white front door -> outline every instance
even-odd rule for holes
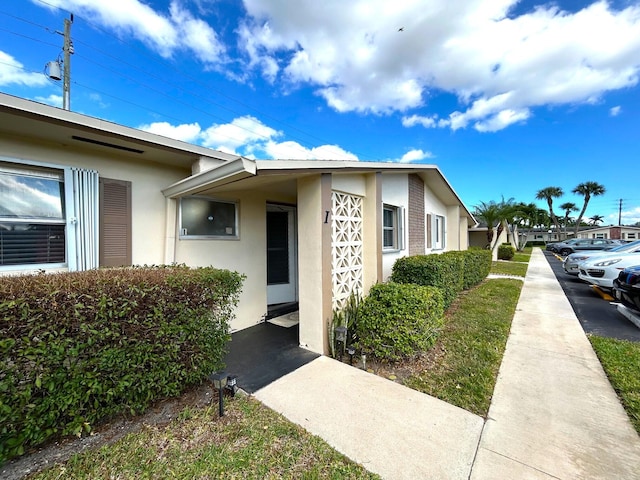
[[[296,227],[296,208],[291,206],[270,204],[267,207],[267,254],[267,301],[268,305],[293,302],[297,301],[297,285],[298,281],[297,270]]]

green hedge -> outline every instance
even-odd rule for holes
[[[434,286],[442,289],[445,303],[445,309],[449,307],[459,293],[481,283],[488,276],[491,266],[491,252],[485,249],[477,248],[472,248],[464,251],[450,251],[439,254],[422,255],[400,258],[393,264],[391,280],[398,283],[412,283],[427,286]]]
[[[356,325],[357,347],[362,352],[383,360],[395,360],[412,356],[429,348],[434,344],[444,320],[444,308],[442,292],[437,288],[411,284],[386,283],[374,285],[370,290],[369,295],[360,303],[358,318]]]
[[[498,259],[503,260],[509,260],[513,259],[516,250],[515,249],[511,244],[501,244],[498,248]]]
[[[394,264],[392,270],[391,281],[398,283],[411,283],[424,286],[433,286],[442,289],[445,309],[449,307],[458,294],[463,289],[464,269],[464,261],[461,255],[448,253],[412,256],[399,258]]]
[[[471,247],[470,249],[458,253],[463,254],[464,262],[463,289],[467,290],[479,284],[489,275],[492,264],[492,255],[490,250],[477,247]]]
[[[138,415],[157,399],[180,394],[187,386],[200,383],[212,372],[221,368],[224,350],[229,338],[229,325],[244,278],[237,273],[209,268],[190,269],[183,266],[96,270],[71,273],[30,275],[0,278],[0,463],[54,437],[89,432],[94,424],[110,416],[125,412]]]

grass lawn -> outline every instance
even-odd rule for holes
[[[533,248],[531,247],[525,247],[522,252],[516,252],[513,257],[512,261],[517,262],[529,262]]]
[[[511,275],[525,277],[528,266],[528,263],[519,263],[511,261],[496,261],[492,263],[490,271],[491,274],[507,275]]]
[[[114,444],[73,456],[67,463],[57,465],[30,478],[39,480],[68,479],[138,479],[142,478],[203,479],[225,478],[232,479],[258,478],[263,479],[375,479],[379,478],[335,451],[329,445],[265,407],[257,401],[247,397],[237,397],[227,402],[224,418],[218,419],[217,403],[205,409],[186,409],[169,425],[162,427],[147,426],[140,432],[130,434]]]
[[[402,381],[409,387],[436,397],[479,415],[486,417],[513,317],[522,286],[521,280],[505,279],[491,279],[484,282],[477,287],[460,295],[447,312],[445,325],[436,345],[425,358],[419,360],[421,369]]]
[[[637,432],[640,434],[640,343],[614,339],[591,335],[589,339],[613,387],[619,396],[626,411]]]

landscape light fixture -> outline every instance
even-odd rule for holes
[[[227,376],[226,387],[226,391],[227,389],[234,398],[237,392],[238,388],[237,381],[237,375],[229,375]]]
[[[347,334],[347,327],[343,326],[339,326],[334,329],[335,336],[335,340],[339,345],[340,350],[339,351],[339,359],[341,362],[346,342]]]
[[[219,416],[222,417],[224,416],[223,398],[223,391],[227,385],[228,375],[224,372],[220,372],[218,373],[214,373],[209,376],[209,380],[213,383],[214,387],[218,390],[219,400]]]
[[[350,359],[349,364],[352,365],[353,365],[353,357],[355,353],[355,347],[351,346],[348,346],[347,348],[347,352],[349,355]]]

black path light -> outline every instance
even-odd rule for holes
[[[230,394],[234,397],[238,390],[237,379],[237,375],[228,375],[227,378],[226,386],[226,390],[230,392]]]
[[[347,353],[348,353],[350,358],[349,363],[351,365],[353,365],[353,357],[356,351],[356,350],[354,346],[351,345],[347,347]]]
[[[339,353],[339,359],[341,362],[346,342],[347,334],[347,327],[343,326],[339,326],[334,329],[336,343],[338,343],[338,347],[340,348]]]
[[[224,416],[223,395],[223,391],[227,385],[228,377],[225,372],[221,372],[217,373],[213,373],[208,377],[218,391],[219,399],[219,415],[220,417]]]

